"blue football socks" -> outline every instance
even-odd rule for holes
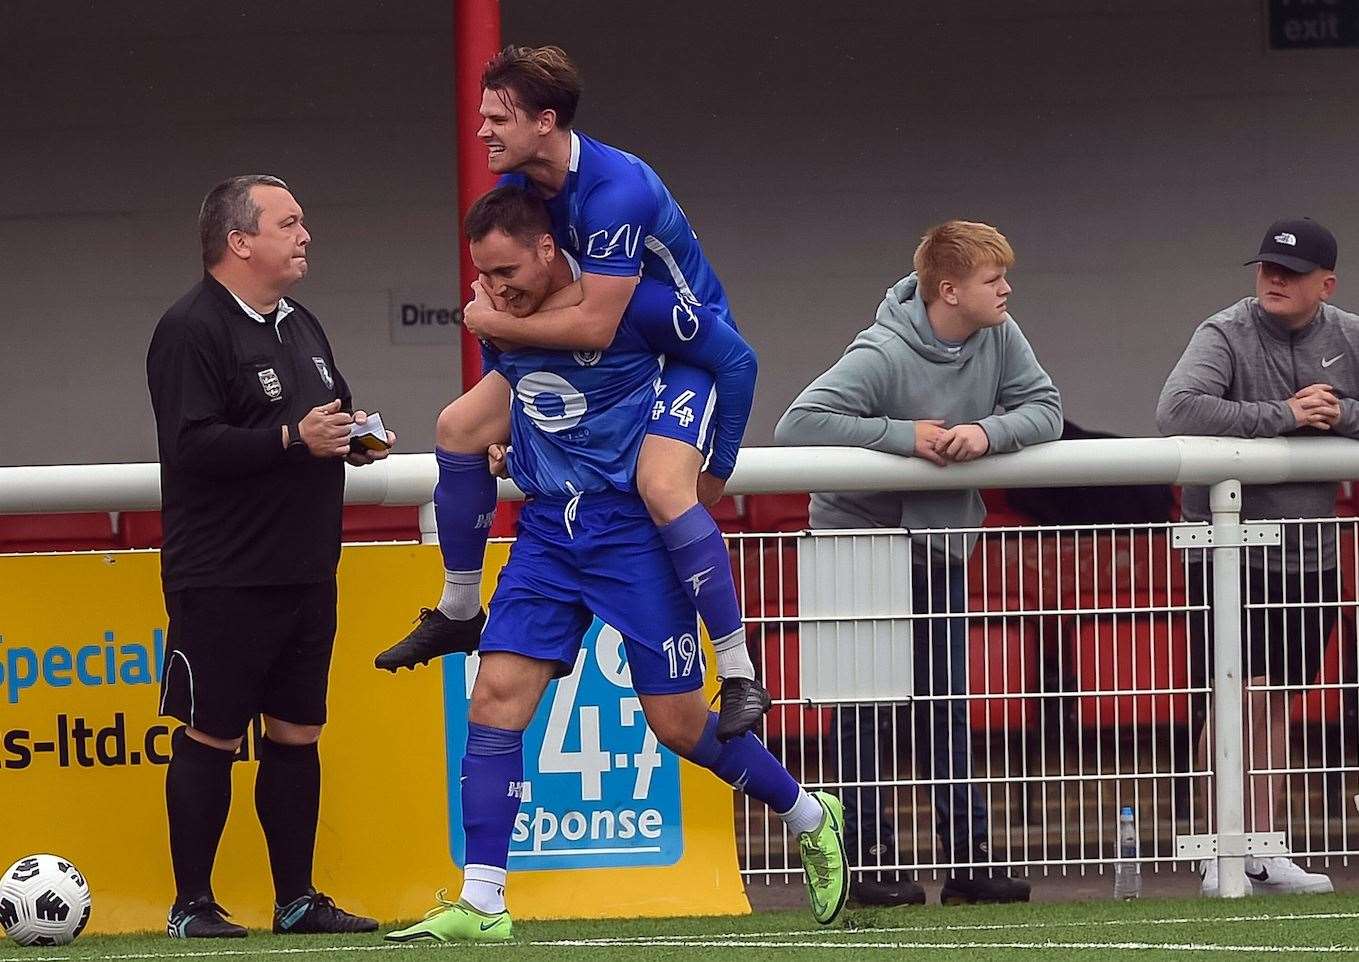
[[[716,734],[718,715],[710,712],[702,735],[689,757],[691,761],[710,770],[735,788],[768,805],[777,813],[792,812],[802,793],[801,787],[755,735],[748,733],[724,742],[718,741]]]
[[[461,795],[466,848],[463,897],[481,911],[494,914],[504,910],[503,895],[511,834],[520,805],[524,774],[523,751],[523,733],[469,722],[467,748],[462,767]]]
[[[496,481],[489,471],[485,456],[454,453],[437,448],[438,479],[434,491],[435,517],[445,572],[445,586],[437,609],[446,617],[455,620],[465,620],[474,616],[480,608],[480,586],[485,548],[496,506]]]
[[[722,535],[706,508],[696,504],[673,521],[657,528],[682,584],[707,628],[717,656],[719,677],[755,678],[747,648],[744,629],[729,557]]]

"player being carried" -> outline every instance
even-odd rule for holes
[[[438,906],[424,921],[386,936],[390,941],[502,941],[512,936],[504,895],[509,844],[520,801],[512,787],[524,779],[523,735],[549,682],[570,672],[587,629],[596,615],[622,634],[630,673],[647,722],[661,744],[772,807],[799,839],[809,895],[816,919],[826,925],[840,913],[847,891],[840,801],[825,793],[808,794],[751,732],[719,742],[717,720],[702,697],[703,669],[695,636],[695,613],[662,540],[635,488],[635,467],[662,375],[657,355],[715,366],[723,386],[721,419],[744,421],[753,391],[739,391],[739,383],[753,384],[754,354],[734,330],[705,308],[693,306],[668,286],[644,278],[631,298],[610,347],[594,355],[530,348],[485,351],[492,372],[484,379],[512,397],[507,471],[530,497],[519,520],[519,532],[491,602],[480,644],[480,663],[470,700],[467,751],[460,776],[467,863],[460,900]],[[523,188],[503,186],[476,201],[464,222],[475,265],[510,310],[521,317],[579,299],[580,288],[552,239],[547,211],[539,198]]]
[[[571,127],[581,89],[577,68],[558,47],[522,48],[510,46],[488,62],[483,74],[480,139],[488,146],[490,170],[503,175],[499,184],[525,187],[546,200],[557,246],[575,257],[582,272],[579,302],[529,313],[514,299],[504,311],[483,298],[467,306],[464,324],[480,337],[569,351],[586,360],[611,345],[640,277],[667,286],[678,299],[676,311],[703,307],[722,324],[733,326],[725,294],[684,213],[654,171],[639,158],[575,132]],[[721,687],[719,738],[726,739],[753,729],[770,706],[769,695],[755,679],[728,556],[720,531],[703,505],[716,503],[735,464],[741,436],[712,436],[718,394],[710,372],[672,355],[665,361],[660,394],[648,412],[649,423],[636,467],[636,487],[713,641]],[[439,472],[433,500],[445,570],[445,589],[435,609],[422,611],[416,629],[376,658],[378,668],[413,667],[441,654],[473,651],[484,620],[479,599],[485,543],[496,501],[494,480],[487,471],[484,452],[503,435],[506,415],[504,394],[483,381],[445,408],[437,421],[436,452]]]

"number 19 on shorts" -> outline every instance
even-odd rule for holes
[[[698,659],[698,645],[694,636],[686,633],[680,636],[677,641],[674,637],[666,639],[662,646],[668,660],[669,677],[673,679],[690,677]]]

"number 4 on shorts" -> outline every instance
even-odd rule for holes
[[[684,390],[674,399],[670,406],[669,414],[677,419],[682,427],[688,427],[696,417],[688,403],[695,397],[695,392],[691,390]]]

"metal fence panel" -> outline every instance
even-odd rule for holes
[[[1213,832],[1212,565],[1203,547],[1176,549],[1173,535],[1202,530],[1180,523],[918,531],[910,581],[915,690],[859,702],[811,697],[800,688],[810,615],[799,608],[798,532],[728,536],[754,656],[775,701],[761,734],[807,788],[831,790],[847,802],[850,856],[872,871],[940,874],[980,862],[954,835],[985,837],[992,862],[1028,874],[1101,872],[1117,860],[1117,818],[1123,804],[1136,809],[1143,869],[1156,872],[1195,869],[1176,853],[1176,837]],[[1314,857],[1316,867],[1355,853],[1356,725],[1359,709],[1355,664],[1356,520],[1284,521],[1284,548],[1243,547],[1242,633],[1264,653],[1247,664],[1245,828],[1284,830],[1294,854]],[[736,803],[742,870],[750,881],[800,875],[795,842],[763,807],[738,796]],[[977,538],[971,554],[949,566],[945,546],[963,534]],[[954,810],[949,837],[940,837],[940,804]],[[846,541],[850,550],[871,553],[871,534]],[[947,764],[960,747],[971,754],[966,769]]]

